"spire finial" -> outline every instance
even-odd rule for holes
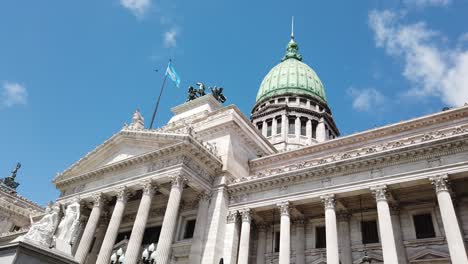
[[[291,39],[294,39],[294,16],[292,16],[291,27]]]

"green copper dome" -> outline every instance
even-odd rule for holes
[[[272,97],[282,95],[303,95],[313,97],[321,101],[326,104],[326,98],[323,84],[313,69],[306,64],[302,62],[302,57],[298,52],[298,46],[293,37],[292,37],[287,47],[286,53],[281,62],[273,68],[270,71],[264,78],[260,86],[256,99],[257,103]]]

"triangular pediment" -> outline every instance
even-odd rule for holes
[[[106,166],[150,152],[181,142],[183,139],[184,135],[178,134],[159,133],[154,131],[134,130],[123,129],[117,133],[76,162],[63,172],[55,177],[54,181],[66,179],[74,176],[96,170],[102,167]]]
[[[409,257],[409,261],[412,263],[419,263],[419,262],[423,263],[427,263],[427,261],[434,260],[440,260],[438,261],[445,260],[449,260],[450,258],[449,254],[444,252],[432,249],[425,249],[415,253],[411,256]]]

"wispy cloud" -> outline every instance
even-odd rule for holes
[[[125,8],[132,12],[136,17],[140,18],[144,16],[150,7],[151,5],[151,0],[120,0],[120,4]]]
[[[176,46],[177,44],[178,30],[174,28],[173,28],[165,32],[164,33],[164,46],[167,48],[172,48]]]
[[[463,49],[461,44],[454,48],[449,48],[445,45],[439,45],[446,38],[439,32],[429,29],[424,22],[409,24],[402,23],[402,16],[392,11],[387,10],[383,11],[374,11],[369,12],[369,24],[375,35],[376,46],[384,49],[391,56],[398,60],[402,60],[404,67],[402,75],[414,86],[405,94],[411,96],[435,96],[440,97],[443,102],[451,106],[458,106],[463,104],[468,101],[468,49]]]
[[[382,109],[385,103],[386,98],[381,92],[374,88],[360,88],[350,87],[347,92],[351,97],[353,101],[352,105],[355,110],[359,111],[363,111],[378,110]]]
[[[16,105],[25,105],[27,104],[27,100],[28,94],[25,87],[17,83],[8,82],[4,82],[3,84],[2,91],[0,98],[0,108],[7,108],[12,107]]]
[[[451,2],[451,0],[404,0],[403,2],[408,6],[416,7],[421,8],[431,6],[448,6]]]

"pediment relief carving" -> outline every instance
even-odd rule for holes
[[[410,263],[419,263],[419,262],[423,263],[427,263],[428,260],[449,260],[451,256],[447,253],[440,251],[432,249],[424,249],[422,250],[417,252],[410,256],[409,255],[409,259]]]

